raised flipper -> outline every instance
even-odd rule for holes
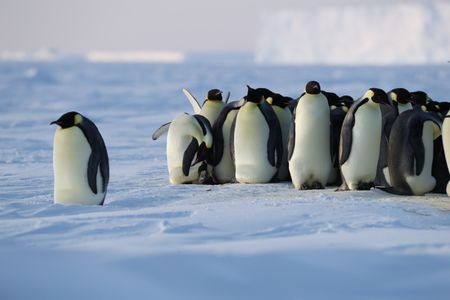
[[[230,92],[228,91],[225,98],[225,103],[228,103],[230,96]]]
[[[152,135],[152,139],[155,140],[159,138],[162,135],[168,132],[171,122],[167,122],[169,123],[164,124],[155,131]]]
[[[183,88],[182,90],[185,95],[191,104],[193,108],[195,114],[199,114],[201,110],[201,107],[198,101],[197,100],[187,89]]]

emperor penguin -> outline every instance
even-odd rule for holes
[[[169,179],[172,184],[199,183],[211,183],[211,171],[208,167],[207,162],[213,143],[213,139],[211,126],[208,120],[204,117],[200,115],[190,115],[185,113],[179,115],[171,122],[163,125],[153,133],[152,137],[154,141],[167,132],[167,143],[166,147],[167,163],[169,174]]]
[[[288,150],[289,134],[293,115],[289,107],[289,106],[293,99],[276,93],[272,93],[272,94],[266,97],[266,101],[271,105],[277,117],[281,127],[282,139],[283,150],[283,154],[281,163],[280,167],[278,171],[278,179],[281,181],[286,181],[290,179],[290,176],[287,157],[288,153],[287,148]]]
[[[422,195],[433,190],[436,184],[436,180],[432,175],[433,150],[434,140],[441,135],[441,120],[432,114],[424,112],[419,108],[413,108],[415,109],[406,111],[399,115],[392,127],[389,143],[388,163],[389,167],[391,187],[382,189],[395,194],[408,195]]]
[[[389,105],[389,101],[386,94],[383,90],[376,88],[370,88],[358,101],[354,102],[350,109],[346,115],[342,127],[340,139],[339,154],[339,161],[343,182],[339,190],[369,190],[373,185],[376,177],[380,151],[380,145],[382,134],[382,114],[380,109],[380,105]]]
[[[382,112],[382,135],[380,145],[380,151],[379,162],[377,168],[377,175],[375,181],[375,186],[390,186],[388,163],[388,144],[389,142],[391,129],[398,115],[405,111],[413,109],[411,102],[411,95],[409,91],[403,88],[396,88],[387,93],[389,105],[383,105],[380,107]]]
[[[349,109],[343,102],[339,102],[330,106],[331,136],[331,150],[332,166],[329,177],[327,183],[329,185],[340,185],[341,181],[339,167],[339,142],[341,131],[342,125],[346,115]]]
[[[220,112],[226,104],[230,96],[230,93],[227,94],[225,101],[223,101],[222,92],[218,89],[213,89],[209,90],[203,103],[201,107],[199,103],[196,99],[187,89],[183,89],[183,92],[186,96],[190,102],[193,107],[195,113],[204,116],[209,121],[212,126],[217,118]]]
[[[282,136],[280,124],[272,108],[264,99],[264,95],[248,86],[248,92],[244,103],[240,108],[236,116],[232,126],[230,139],[232,155],[235,163],[235,178],[238,183],[267,183],[277,179],[277,172],[281,164],[283,151],[282,144]]]
[[[109,178],[109,162],[106,147],[103,139],[95,124],[90,120],[79,113],[73,111],[64,114],[58,119],[50,123],[61,127],[55,131],[53,153],[54,187],[54,202],[62,204],[72,204],[103,205],[106,195]]]
[[[241,99],[240,101],[233,101],[225,105],[225,106],[221,111],[212,128],[213,132],[213,139],[214,141],[212,154],[210,160],[208,161],[213,167],[213,176],[214,182],[220,184],[233,182],[235,179],[235,168],[233,159],[231,155],[231,143],[230,138],[232,125],[237,114],[240,108],[245,104],[245,100]]]
[[[305,93],[299,100],[295,110],[290,132],[288,162],[292,181],[296,189],[321,189],[325,187],[332,168],[330,144],[330,110],[327,99],[321,92],[320,84],[315,81],[309,81],[305,87]]]

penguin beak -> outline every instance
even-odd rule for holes
[[[61,122],[57,120],[56,121],[52,121],[49,125],[51,125],[55,124],[61,126]]]

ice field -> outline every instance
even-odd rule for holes
[[[325,299],[448,299],[450,292],[450,199],[445,195],[430,194],[424,197],[393,196],[380,191],[350,192],[334,192],[334,188],[316,191],[297,191],[288,183],[257,185],[230,184],[222,185],[170,185],[165,156],[165,137],[153,142],[150,136],[156,128],[174,118],[179,113],[193,111],[180,89],[186,87],[201,100],[211,87],[231,92],[232,101],[243,97],[247,83],[254,87],[266,87],[291,97],[299,96],[308,80],[318,80],[324,90],[359,97],[371,86],[389,90],[396,87],[427,91],[433,100],[450,101],[450,65],[422,66],[370,67],[261,66],[246,62],[221,64],[191,61],[175,64],[94,64],[61,61],[54,63],[0,62],[0,299]],[[70,110],[76,110],[95,122],[104,138],[110,157],[110,183],[104,207],[53,205],[52,143],[55,127],[48,124]]]

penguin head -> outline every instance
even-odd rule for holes
[[[354,100],[351,96],[347,95],[345,95],[340,97],[340,103],[344,106],[348,108],[353,104]]]
[[[247,85],[248,90],[247,94],[246,98],[245,96],[246,101],[255,103],[260,104],[264,101],[264,97],[263,93],[260,93],[262,92],[257,90],[259,89],[254,89]]]
[[[218,89],[212,89],[208,91],[206,100],[221,101],[222,101],[222,91],[221,91]]]
[[[59,125],[62,129],[70,128],[71,127],[76,126],[82,123],[83,120],[83,116],[77,112],[72,111],[64,114],[57,120],[54,121],[50,123],[50,125],[55,124]]]
[[[431,100],[429,96],[423,91],[414,91],[416,92],[411,92],[411,100],[414,105],[426,105]]]
[[[367,98],[372,100],[374,102],[381,105],[391,105],[391,102],[388,97],[384,90],[377,88],[371,88],[365,93],[363,98]]]
[[[411,96],[410,92],[403,88],[398,88],[391,90],[389,93],[389,98],[393,101],[402,104],[406,104],[411,102]]]
[[[283,96],[279,94],[274,93],[273,95],[267,98],[266,99],[266,100],[269,104],[277,106],[284,109],[285,107],[289,106],[289,105],[293,100],[292,98]]]
[[[320,84],[316,81],[311,81],[307,83],[305,87],[305,92],[308,94],[319,94],[321,91]]]
[[[323,93],[327,99],[329,107],[330,106],[339,106],[340,99],[338,95],[332,92],[322,91],[322,95]]]

